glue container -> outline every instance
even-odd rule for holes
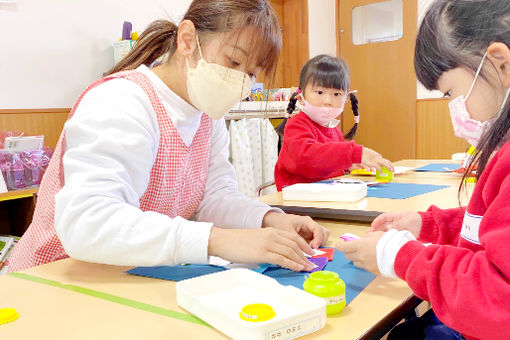
[[[382,171],[377,170],[376,173],[376,181],[385,182],[389,182],[393,181],[394,176],[393,172],[392,172],[385,167],[383,165],[382,170]]]
[[[326,307],[327,315],[332,315],[340,313],[344,308],[346,304],[345,297],[345,284],[339,277],[337,273],[329,271],[319,271],[310,274],[310,275],[305,281],[303,285],[304,290],[316,296],[324,299],[327,305]]]

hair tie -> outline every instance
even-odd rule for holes
[[[354,116],[354,123],[358,124],[360,120],[359,114],[358,116]]]
[[[298,88],[296,92],[297,94],[301,94],[302,93],[301,89]]]

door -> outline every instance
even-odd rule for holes
[[[272,6],[277,14],[280,24],[282,32],[282,48],[279,60],[275,74],[274,81],[261,76],[257,81],[265,83],[265,88],[293,87],[297,87],[299,82],[299,74],[302,67],[307,61],[309,57],[308,28],[308,0],[269,0]]]
[[[284,87],[299,86],[299,74],[302,67],[309,60],[308,27],[308,0],[283,0],[283,52],[283,71]]]
[[[416,158],[416,112],[417,82],[413,67],[414,49],[417,30],[417,0],[394,0],[388,1],[366,0],[337,0],[337,25],[339,37],[339,55],[348,63],[351,73],[351,89],[358,90],[360,122],[355,140],[359,144],[372,148],[392,161]],[[344,117],[343,129],[346,133],[354,123],[348,108]]]

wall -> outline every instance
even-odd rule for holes
[[[425,88],[420,82],[418,82],[417,93],[417,99],[441,98],[444,95],[439,91],[430,91]],[[431,4],[435,1],[433,0],[418,0],[418,27],[419,27],[423,18]]]
[[[309,54],[311,58],[319,54],[329,54],[335,56],[337,53],[336,41],[337,41],[336,35],[335,12],[336,14],[335,4],[336,0],[308,0],[309,26]]]
[[[5,130],[19,132],[23,132],[27,135],[44,135],[44,145],[53,148],[56,146],[58,139],[69,114],[69,109],[50,109],[40,109],[0,110],[0,126],[2,130]]]
[[[0,3],[0,44],[2,48],[0,55],[0,108],[58,108],[71,107],[82,90],[89,84],[113,66],[112,43],[120,38],[123,20],[133,22],[133,30],[140,32],[152,21],[159,18],[171,18],[178,21],[192,0],[167,1],[163,0],[110,0],[106,1],[98,0],[24,0],[13,3]]]
[[[141,32],[148,23],[157,18],[168,17],[178,21],[192,0],[169,1],[159,0],[133,1],[111,0],[107,1],[93,0],[88,1],[82,0],[67,1],[63,0],[23,0],[13,4],[5,3],[0,4],[0,31],[10,33],[1,35],[0,43],[6,53],[0,53],[0,108],[29,108],[70,107],[83,89],[91,82],[99,77],[113,65],[111,44],[120,37],[122,23],[125,19],[133,22],[134,30]],[[336,55],[335,0],[308,0],[309,21],[309,57],[324,53]],[[417,93],[418,99],[440,97],[442,93],[426,91],[419,83]],[[433,0],[418,0],[418,12],[420,19]],[[44,12],[47,16],[39,16]]]
[[[429,91],[418,81],[417,92],[417,144],[416,157],[422,159],[449,159],[453,153],[466,151],[469,145],[462,139],[455,137],[451,123],[450,118],[447,99],[442,99],[443,95],[440,91]],[[428,9],[434,0],[418,0],[418,26],[421,25],[422,20]]]
[[[465,152],[469,146],[465,140],[454,136],[453,130],[448,111],[448,99],[427,99],[417,101],[417,132],[416,159],[450,159],[452,154],[459,152]]]

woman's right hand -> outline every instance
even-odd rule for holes
[[[295,232],[271,228],[249,229],[225,229],[212,227],[209,239],[208,254],[211,256],[217,256],[229,261],[240,263],[269,263],[274,264],[296,271],[308,271],[313,269],[313,264],[304,256],[303,252],[312,255],[313,251],[309,244],[298,234]]]
[[[422,225],[422,218],[418,213],[414,212],[409,212],[406,211],[402,212],[392,212],[384,213],[375,218],[370,227],[368,232],[383,231],[385,232],[391,229],[402,230],[409,230],[417,239],[420,233]]]
[[[382,171],[381,167],[385,167],[389,170],[393,172],[394,170],[393,164],[388,160],[383,158],[380,154],[369,148],[363,147],[362,155],[361,160],[361,165],[370,169],[374,168],[380,171]]]

